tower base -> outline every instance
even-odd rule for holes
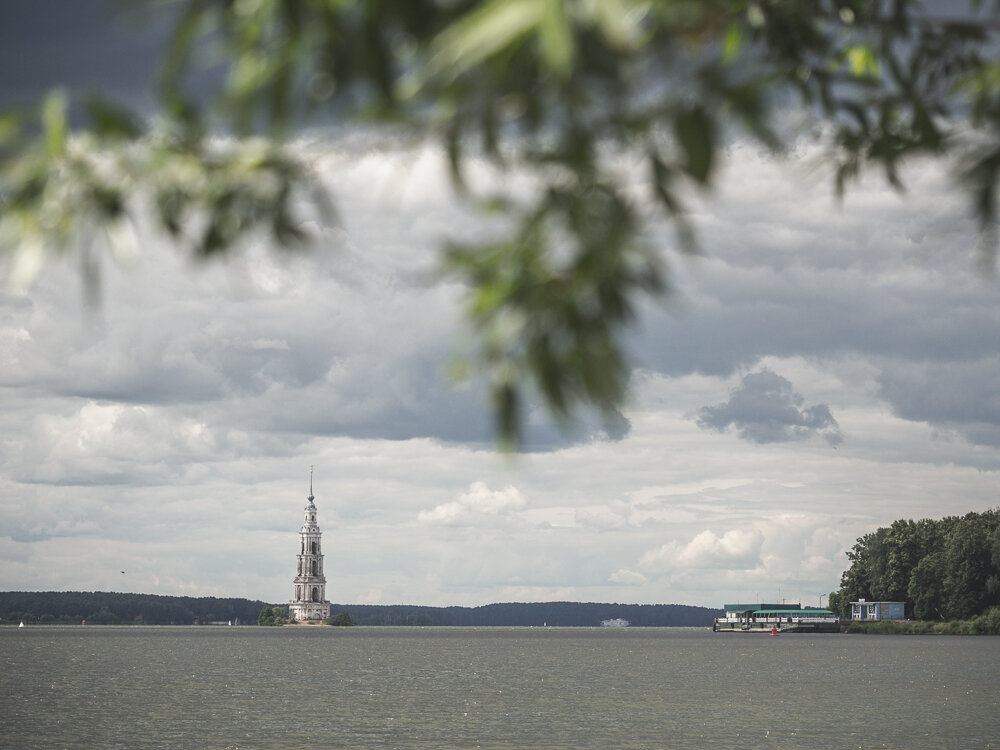
[[[289,616],[297,621],[324,620],[330,616],[330,602],[294,601],[289,602]]]

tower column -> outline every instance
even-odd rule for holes
[[[294,598],[289,603],[289,615],[298,621],[322,620],[329,617],[330,605],[325,592],[326,580],[323,574],[323,555],[321,549],[321,534],[317,520],[317,513],[312,488],[312,469],[310,479],[310,492],[304,512],[304,521],[300,531],[300,553],[297,557],[297,574],[294,580]]]

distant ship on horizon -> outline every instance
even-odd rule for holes
[[[613,627],[618,628],[623,627],[627,627],[631,624],[629,621],[623,618],[616,618],[612,619],[608,619],[601,621],[601,627]]]

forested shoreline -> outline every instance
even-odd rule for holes
[[[981,513],[971,512],[963,516],[951,516],[940,519],[900,520],[860,537],[848,553],[850,566],[842,575],[839,590],[830,593],[829,608],[844,617],[850,617],[850,602],[859,600],[907,602],[907,616],[919,620],[936,621],[969,620],[989,614],[1000,605],[1000,509],[992,509]]]
[[[670,604],[631,604],[564,602],[545,602],[541,603],[499,603],[473,607],[432,607],[401,605],[331,605],[331,613],[346,611],[357,625],[488,626],[599,626],[603,620],[625,619],[633,626],[647,627],[710,626],[714,618],[723,614],[722,610],[694,606]]]
[[[100,624],[187,625],[217,623],[240,625],[257,625],[261,609],[274,603],[238,598],[182,597],[110,592],[0,592],[0,625],[35,624]],[[365,605],[331,604],[331,614],[346,612],[357,625],[483,626],[597,626],[604,620],[623,618],[633,626],[667,627],[688,626],[708,626],[722,610],[674,604],[652,605],[601,603],[549,602],[545,603],[503,603],[472,607],[434,607],[414,605]]]
[[[33,592],[9,591],[0,593],[0,624],[17,624],[22,621],[28,624],[79,624],[85,620],[89,624],[109,624],[187,625],[213,623],[256,624],[258,615],[265,602],[240,598],[166,596],[146,594],[111,592]]]

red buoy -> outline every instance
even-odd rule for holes
[[[772,636],[778,636],[779,632],[777,628],[776,627],[772,627],[770,634]]]

